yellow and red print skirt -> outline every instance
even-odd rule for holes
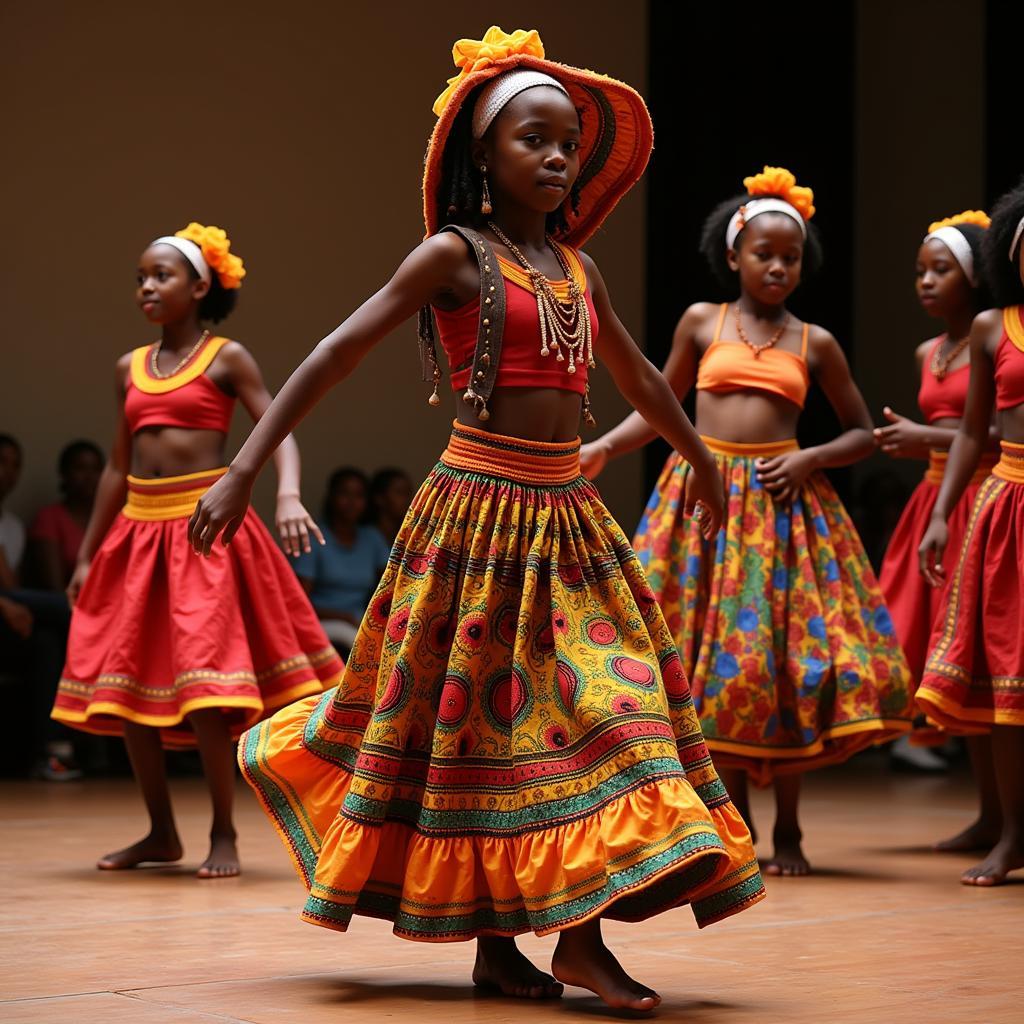
[[[246,733],[239,748],[240,764],[286,844],[308,893],[302,917],[310,923],[345,931],[354,913],[390,920],[398,936],[421,941],[455,941],[483,935],[554,932],[597,916],[636,921],[689,902],[701,926],[728,916],[759,901],[765,894],[748,832],[715,773],[701,735],[675,646],[628,542],[578,468],[578,445],[526,441],[456,425],[448,448],[413,500],[336,691],[298,702]]]
[[[295,573],[252,508],[228,548],[216,544],[209,558],[196,557],[188,544],[187,525],[198,498],[223,474],[223,470],[150,480],[128,477],[128,500],[97,552],[73,612],[67,654],[52,717],[87,732],[121,735],[125,720],[159,728],[166,747],[196,746],[186,715],[206,707],[224,710],[234,737],[271,712],[303,696],[320,693],[339,678],[343,665],[328,641]]]
[[[703,438],[715,456],[727,488],[726,520],[716,539],[705,541],[694,518],[683,515],[684,484],[689,465],[675,453],[668,459],[639,526],[633,544],[680,652],[706,741],[719,767],[742,768],[756,784],[767,785],[776,774],[798,772],[843,760],[860,749],[910,730],[912,713],[912,679],[877,582],[853,524],[830,483],[821,473],[811,475],[794,501],[779,505],[756,479],[756,460],[797,448],[795,441],[758,445],[739,445]]]
[[[1024,726],[1024,445],[1002,442],[1002,457],[977,494],[948,593],[947,611],[936,627],[936,636],[916,698],[929,717],[951,731],[968,732],[986,731],[993,725]]]

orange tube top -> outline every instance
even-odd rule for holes
[[[228,338],[212,337],[186,367],[168,378],[155,378],[148,369],[152,346],[137,347],[132,353],[130,371],[125,398],[125,417],[132,435],[144,427],[182,427],[188,429],[208,429],[227,434],[236,400],[223,392],[205,372]]]
[[[1003,309],[1003,334],[996,352],[995,363],[996,407],[1001,410],[1024,404],[1024,319],[1022,315],[1024,307],[1016,306]]]
[[[943,380],[939,380],[931,370],[931,365],[936,349],[942,342],[944,336],[938,336],[929,350],[923,365],[921,382],[918,394],[918,404],[927,422],[932,423],[943,418],[962,418],[966,404],[969,379],[969,364],[947,373]]]
[[[575,373],[568,374],[566,361],[558,362],[554,354],[542,357],[537,302],[526,272],[519,266],[499,256],[499,263],[506,287],[506,311],[504,329],[495,387],[545,387],[585,393],[588,377],[586,362],[577,364]],[[469,382],[476,345],[480,300],[479,296],[452,312],[433,308],[440,340],[448,361],[453,391],[462,391]],[[595,350],[599,331],[599,324],[587,283],[585,271],[577,253],[566,246],[560,245],[576,282],[584,291],[584,297],[589,309]],[[569,281],[551,281],[558,299],[564,300],[568,297]]]
[[[696,389],[722,393],[748,389],[760,390],[780,395],[803,409],[810,381],[806,360],[806,354],[809,324],[804,325],[800,354],[772,347],[761,351],[758,357],[748,345],[738,341],[722,341],[720,335],[728,304],[723,302],[712,341],[699,363]]]

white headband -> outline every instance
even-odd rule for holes
[[[1023,216],[1018,224],[1012,239],[1009,255],[1009,259],[1012,263],[1015,259],[1015,253],[1022,236],[1024,233],[1024,218]]]
[[[173,236],[163,236],[154,240],[151,245],[163,244],[172,246],[183,255],[204,282],[210,283],[212,279],[211,270],[204,257],[201,248],[195,243],[190,240]]]
[[[923,241],[938,240],[947,246],[962,269],[972,287],[977,287],[978,281],[975,273],[973,252],[967,239],[955,226],[947,225],[929,233]]]
[[[520,69],[510,71],[500,75],[484,86],[475,104],[472,117],[472,133],[474,139],[481,139],[499,112],[518,94],[528,89],[539,86],[555,87],[569,99],[569,94],[565,87],[556,79],[551,76],[535,70]]]
[[[729,222],[726,234],[726,242],[727,248],[732,249],[739,234],[750,220],[761,214],[768,213],[780,213],[790,217],[797,222],[805,239],[808,235],[805,220],[796,208],[786,201],[778,198],[770,197],[752,198],[738,209]]]

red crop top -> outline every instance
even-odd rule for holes
[[[995,363],[996,407],[1001,410],[1024,404],[1024,319],[1022,315],[1024,307],[1016,306],[1003,309],[1003,333],[996,354]]]
[[[804,323],[800,354],[773,347],[761,350],[759,357],[748,345],[738,341],[726,342],[721,340],[720,335],[728,304],[723,302],[711,343],[701,359],[698,369],[696,389],[714,392],[731,392],[748,389],[762,390],[782,396],[802,409],[810,383],[806,360],[806,355],[809,325]]]
[[[189,429],[205,429],[228,433],[235,400],[224,392],[204,373],[228,339],[213,336],[185,368],[170,377],[158,378],[150,374],[149,363],[152,346],[139,347],[132,352],[131,365],[125,400],[125,417],[132,434],[145,427],[181,427]]]
[[[567,363],[557,361],[554,355],[542,356],[537,301],[528,277],[522,268],[499,256],[499,265],[506,284],[506,312],[500,358],[494,387],[549,387],[584,394],[588,378],[586,363],[576,363],[576,372],[569,374],[566,369]],[[480,300],[479,296],[452,312],[434,308],[439,337],[449,364],[452,389],[462,391],[469,382],[477,339]],[[587,283],[585,271],[577,253],[564,245],[560,245],[578,285],[582,287],[592,323],[592,335],[596,349],[599,325]],[[568,280],[551,282],[558,298],[564,300],[568,294]]]
[[[969,363],[947,373],[943,380],[936,377],[931,368],[936,351],[944,339],[944,335],[936,338],[927,353],[922,367],[920,388],[918,394],[918,404],[927,422],[932,423],[944,418],[962,418],[966,404],[969,381]]]

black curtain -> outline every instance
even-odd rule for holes
[[[1020,132],[1021,121],[1019,79],[1020,49],[1024,33],[1024,4],[1006,2],[1002,0],[988,0],[986,7],[985,70],[985,99],[986,185],[989,204],[1018,183],[1024,173],[1024,146]]]

